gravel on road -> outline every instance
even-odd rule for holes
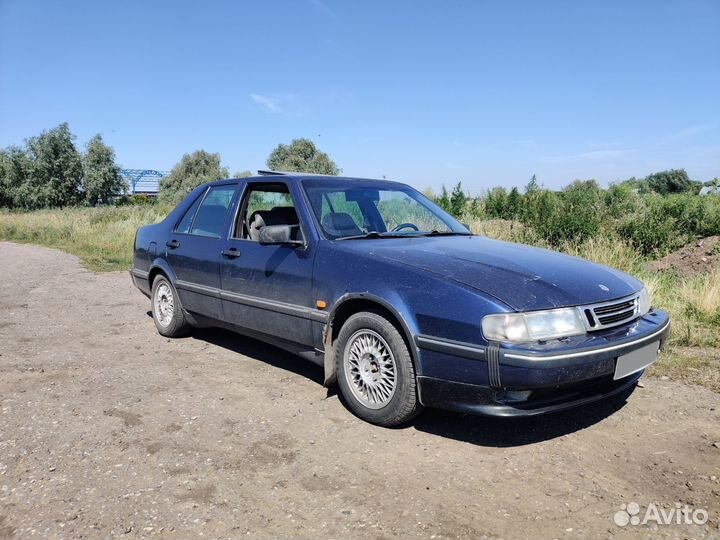
[[[481,418],[428,410],[409,426],[389,430],[363,423],[344,408],[334,389],[323,388],[321,369],[284,351],[226,331],[198,330],[189,338],[170,340],[159,336],[149,315],[149,301],[132,286],[127,272],[95,273],[83,269],[74,256],[37,246],[0,243],[0,538],[319,538],[403,539],[416,538],[563,538],[720,537],[720,395],[709,390],[645,376],[642,387],[619,399],[545,417],[510,420]],[[641,517],[650,503],[669,511],[678,503],[709,512],[706,525],[617,525],[613,518],[633,501],[641,506]]]

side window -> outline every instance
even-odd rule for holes
[[[197,196],[197,198],[194,202],[188,209],[180,221],[175,228],[175,232],[187,234],[190,230],[191,225],[198,208],[203,199],[204,192]]]
[[[289,207],[294,208],[294,205],[289,193],[285,192],[284,193],[271,191],[265,191],[261,189],[254,189],[250,192],[247,209],[248,215],[252,215],[255,211],[268,211],[276,207]]]
[[[293,239],[302,239],[302,234],[293,200],[286,184],[282,183],[274,183],[272,184],[250,184],[241,204],[241,210],[238,214],[238,219],[234,229],[234,237],[258,242],[260,232],[263,227],[273,225],[291,225]]]
[[[236,185],[229,185],[227,186],[217,186],[211,187],[200,206],[191,227],[190,234],[218,238],[222,236],[226,217],[236,189]]]

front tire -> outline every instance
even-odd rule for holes
[[[166,337],[181,337],[187,335],[190,330],[190,326],[186,319],[178,296],[176,290],[170,282],[165,276],[159,275],[153,280],[151,301],[153,318],[157,329],[160,334]]]
[[[379,312],[370,311],[353,314],[341,328],[335,346],[337,377],[342,395],[348,407],[359,417],[371,423],[389,427],[409,421],[423,410],[417,396],[415,370],[407,344],[396,325]]]

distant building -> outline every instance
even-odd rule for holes
[[[146,169],[121,169],[120,173],[127,184],[129,194],[145,194],[154,198],[158,194],[160,181],[170,173],[167,171],[162,171]]]
[[[710,195],[716,195],[720,194],[720,187],[714,186],[705,186],[700,190],[699,195],[703,196]]]

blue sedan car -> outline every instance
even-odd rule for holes
[[[195,188],[162,222],[138,229],[134,248],[133,283],[150,298],[155,325],[162,336],[184,336],[193,327],[220,326],[279,346],[323,367],[325,384],[338,384],[345,403],[356,415],[372,423],[389,426],[406,422],[427,406],[495,416],[528,416],[564,409],[608,397],[634,385],[648,365],[654,361],[669,332],[669,315],[651,307],[649,294],[639,281],[618,271],[559,253],[478,237],[412,187],[389,181],[293,174],[276,174],[213,182]]]

